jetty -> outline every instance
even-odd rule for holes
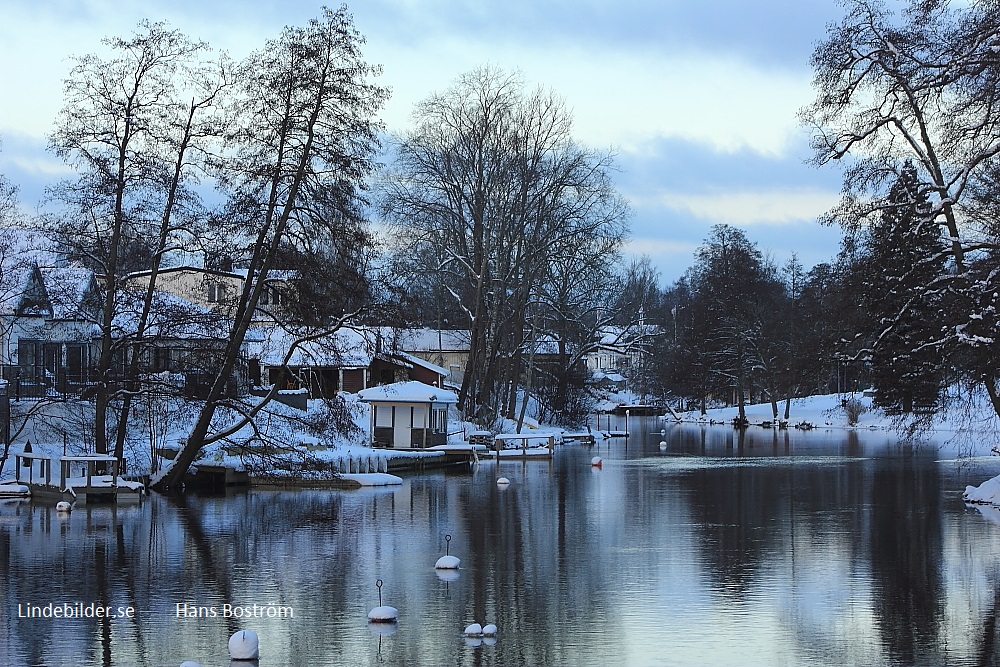
[[[55,460],[43,454],[25,453],[15,454],[15,483],[27,486],[33,498],[47,499],[80,503],[135,501],[139,500],[144,489],[143,483],[127,480],[120,475],[120,460],[110,455],[62,456]],[[58,463],[58,476],[53,474],[53,463]]]
[[[546,460],[552,458],[555,444],[555,434],[500,434],[494,437],[494,454],[497,460],[516,460],[539,459]]]

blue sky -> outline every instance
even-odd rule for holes
[[[348,4],[365,39],[367,59],[384,67],[380,82],[394,92],[382,116],[390,130],[406,129],[414,103],[449,84],[457,75],[486,63],[521,73],[528,82],[549,87],[565,97],[575,117],[574,134],[583,144],[616,152],[616,183],[633,208],[631,253],[649,255],[667,284],[682,275],[713,223],[738,225],[779,263],[795,251],[807,267],[835,256],[840,230],[821,227],[814,220],[837,201],[841,173],[804,164],[810,155],[805,133],[798,125],[795,111],[812,100],[810,56],[826,25],[842,14],[835,0],[701,0],[506,0],[502,2],[438,0],[366,0]],[[210,0],[159,3],[131,0],[2,0],[0,31],[0,87],[6,99],[0,107],[0,171],[21,188],[22,204],[33,209],[46,185],[66,171],[43,147],[61,103],[61,84],[71,65],[69,57],[99,50],[102,36],[128,35],[141,19],[160,20],[239,59],[277,34],[282,26],[300,24],[319,13],[321,4],[294,0],[275,3]]]

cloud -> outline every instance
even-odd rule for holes
[[[814,220],[835,205],[839,197],[839,193],[820,190],[801,190],[777,188],[763,191],[723,191],[699,194],[672,192],[661,192],[648,203],[667,210],[684,211],[702,220],[737,225],[750,225],[762,223],[776,223],[787,224]],[[648,202],[635,202],[638,207],[645,207]]]

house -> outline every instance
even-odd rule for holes
[[[41,396],[49,387],[63,392],[77,390],[93,381],[90,369],[95,349],[95,327],[101,307],[101,291],[93,271],[80,268],[43,268],[34,265],[25,268],[4,270],[0,279],[0,361],[3,379],[12,381],[12,393],[16,396]]]
[[[226,317],[233,318],[247,277],[247,270],[215,269],[183,265],[158,270],[156,278],[156,289],[173,294],[191,303]],[[298,272],[286,270],[270,270],[253,317],[254,322],[273,323],[282,318],[295,298]],[[127,279],[127,284],[132,287],[146,288],[152,275],[149,270],[130,274]]]
[[[448,431],[448,408],[458,402],[458,396],[452,392],[416,381],[409,381],[368,388],[359,392],[360,400],[371,405],[370,430],[373,446],[403,449],[424,448],[446,444]]]
[[[355,393],[372,386],[414,380],[441,387],[448,372],[443,368],[406,353],[385,351],[387,331],[370,328],[345,328],[318,336],[304,336],[280,326],[258,326],[248,333],[245,352],[249,361],[251,385],[261,387],[279,384],[285,390],[307,389],[311,398],[330,397],[339,392]]]
[[[585,358],[587,368],[593,372],[618,375],[627,374],[630,369],[636,369],[641,367],[648,352],[649,343],[659,330],[646,324],[627,327],[604,327],[598,331],[598,338]]]
[[[128,289],[121,294],[112,323],[112,337],[118,341],[129,344],[139,355],[139,371],[152,383],[151,375],[160,375],[158,382],[167,382],[182,389],[184,394],[191,397],[204,397],[215,377],[215,372],[231,333],[231,322],[221,315],[170,293],[155,291],[144,329],[139,336],[140,317],[146,293]],[[229,395],[235,395],[237,388],[234,380],[228,390]],[[122,372],[123,357],[119,355],[117,372]]]
[[[448,385],[456,387],[462,384],[470,352],[470,332],[466,330],[448,330],[424,328],[401,330],[398,339],[398,347],[401,351],[435,365],[437,368],[447,370]]]
[[[104,297],[98,278],[91,269],[32,266],[26,269],[5,271],[0,279],[0,361],[4,378],[12,382],[11,393],[16,397],[39,397],[52,390],[62,393],[76,393],[97,382],[95,366],[100,353],[100,323]],[[204,377],[213,366],[213,358],[229,335],[229,326],[220,316],[171,294],[156,291],[143,337],[136,339],[145,292],[137,290],[123,290],[118,296],[112,321],[112,336],[118,348],[110,381],[114,383],[122,377],[124,358],[122,350],[127,344],[140,353],[140,372],[146,374],[167,372],[179,375],[171,381],[194,395],[195,376]]]

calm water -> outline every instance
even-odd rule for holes
[[[81,508],[65,519],[45,504],[0,502],[0,661],[4,665],[97,665],[173,667],[190,658],[208,667],[228,665],[226,644],[229,634],[246,626],[260,633],[262,665],[566,665],[1000,665],[996,623],[1000,602],[1000,524],[961,503],[960,491],[1000,472],[1000,459],[961,463],[932,446],[899,447],[883,434],[750,430],[743,443],[727,428],[673,427],[662,437],[659,422],[633,420],[633,437],[593,447],[564,446],[552,462],[482,463],[473,472],[412,476],[393,490],[254,492],[222,498],[148,499],[138,506]],[[18,619],[18,604],[46,606],[49,602],[135,608],[134,619]],[[181,618],[176,607],[183,604],[223,612],[223,604],[291,607],[294,618]],[[400,609],[398,628],[382,635],[366,624],[367,611],[378,605],[377,579],[383,580],[383,601]],[[471,622],[496,622],[501,634],[494,645],[471,646],[460,633]],[[440,579],[432,564],[444,553],[446,533],[463,566],[453,581]],[[500,474],[513,481],[505,491],[494,484]],[[601,470],[589,466],[594,454],[606,460]]]

